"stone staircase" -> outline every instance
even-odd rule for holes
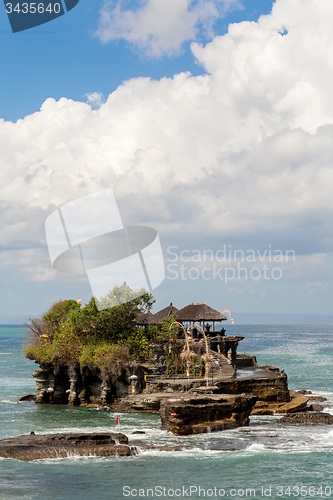
[[[213,376],[219,378],[223,377],[224,378],[233,378],[235,374],[235,369],[226,357],[222,354],[217,353],[214,351],[210,350],[209,353],[211,357],[211,371],[213,371]]]
[[[234,377],[235,373],[235,368],[231,364],[227,358],[223,355],[209,349],[209,353],[211,357],[209,377],[211,380],[211,376],[216,379],[230,379]],[[176,376],[164,377],[166,376],[156,373],[146,374],[146,381],[148,385],[152,388],[159,384],[163,381],[164,384],[168,384],[168,380],[176,381],[175,379],[186,381],[187,379],[185,374]],[[198,366],[195,370],[195,377],[193,380],[194,373],[191,368],[190,379],[193,381],[197,379],[204,379],[204,373],[200,375]]]

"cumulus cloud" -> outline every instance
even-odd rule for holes
[[[0,253],[0,270],[14,269],[16,274],[22,276],[26,281],[45,282],[50,281],[55,278],[56,273],[51,267],[50,269],[49,259],[46,251],[40,248],[29,248],[31,249],[16,250],[7,250]]]
[[[103,43],[113,40],[124,39],[137,48],[145,51],[148,56],[156,58],[166,55],[178,54],[184,42],[195,40],[198,34],[212,36],[214,22],[228,11],[232,9],[242,8],[238,0],[167,0],[141,0],[138,9],[126,8],[125,2],[121,0],[115,1],[106,0],[100,13],[99,27],[96,33]]]
[[[270,15],[261,17],[258,22],[247,22],[231,25],[227,34],[216,38],[206,46],[192,45],[193,54],[206,70],[206,75],[195,77],[185,73],[156,81],[146,78],[136,78],[124,83],[96,110],[87,104],[63,98],[57,102],[51,98],[45,101],[40,111],[15,123],[0,121],[0,151],[2,245],[7,247],[45,246],[43,221],[54,208],[78,197],[110,187],[114,188],[124,222],[128,224],[146,223],[156,228],[165,240],[190,244],[196,239],[205,242],[207,238],[227,242],[234,238],[242,239],[244,246],[252,237],[250,249],[269,235],[277,235],[282,251],[301,241],[298,253],[324,253],[332,250],[333,174],[333,100],[330,83],[333,77],[333,13],[330,0],[301,0],[278,0]]]

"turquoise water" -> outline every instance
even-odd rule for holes
[[[119,414],[120,425],[115,427],[115,413],[100,413],[88,408],[71,408],[48,405],[38,406],[32,403],[15,403],[20,394],[35,393],[35,383],[32,374],[37,365],[24,358],[22,343],[25,337],[25,329],[16,327],[0,327],[0,438],[35,432],[39,433],[80,431],[122,431],[131,438],[159,445],[171,444],[194,447],[178,452],[164,452],[156,451],[142,452],[138,457],[114,458],[80,457],[37,461],[30,463],[0,458],[0,499],[67,500],[142,498],[274,498],[333,498],[333,426],[285,426],[278,424],[275,417],[252,417],[250,427],[229,431],[179,438],[160,430],[159,415],[139,414]],[[324,410],[333,414],[333,389],[332,385],[333,353],[333,326],[277,325],[273,326],[233,325],[226,333],[246,336],[239,346],[239,351],[257,355],[258,364],[272,364],[284,368],[288,376],[290,388],[311,390],[328,398]],[[131,435],[134,430],[145,430],[144,435]]]

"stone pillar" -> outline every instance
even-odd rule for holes
[[[74,406],[76,402],[77,398],[77,392],[78,386],[77,388],[78,382],[78,375],[77,370],[75,366],[69,366],[68,369],[69,379],[70,385],[68,401],[68,405],[70,406]]]
[[[36,380],[36,386],[37,390],[36,397],[36,403],[45,403],[46,401],[47,389],[47,383],[48,373],[46,370],[40,369],[34,371],[33,376]]]
[[[111,398],[111,389],[110,382],[108,378],[103,378],[101,385],[101,396],[102,404],[105,405],[109,403]]]
[[[49,373],[47,383],[47,398],[49,403],[54,403],[54,399],[55,383],[55,376],[53,372],[51,373]]]
[[[236,341],[231,343],[231,355],[232,365],[235,369],[236,368],[237,360],[236,362],[236,357],[238,342]]]
[[[227,344],[222,337],[221,342],[221,352],[226,358],[227,356],[227,350],[228,352]]]

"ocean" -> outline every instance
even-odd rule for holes
[[[191,499],[212,498],[255,498],[288,499],[295,498],[314,499],[333,498],[333,426],[289,426],[280,424],[275,416],[251,417],[250,427],[195,436],[177,437],[160,430],[160,415],[119,413],[119,425],[115,425],[116,414],[112,412],[100,413],[91,408],[16,403],[18,396],[35,392],[35,383],[32,373],[38,366],[25,358],[23,353],[26,331],[24,327],[2,326],[0,330],[0,439],[30,433],[112,431],[125,433],[131,439],[158,445],[170,444],[180,446],[183,451],[142,451],[139,456],[119,458],[76,457],[28,462],[0,458],[0,499],[24,500],[111,500],[141,498]],[[228,325],[227,334],[243,335],[245,339],[239,343],[238,353],[256,354],[258,363],[283,367],[288,376],[289,389],[304,389],[325,397],[324,411],[333,414],[333,325]],[[137,430],[146,432],[139,435],[131,434]]]

